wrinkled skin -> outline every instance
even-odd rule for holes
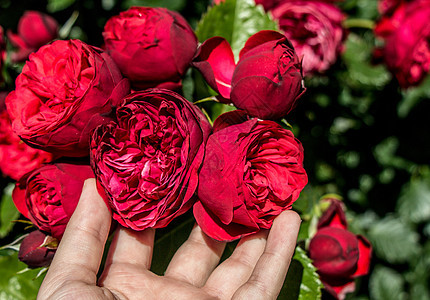
[[[77,208],[68,226],[51,265],[38,293],[38,299],[179,299],[218,299],[222,300],[257,299],[276,299],[282,286],[295,248],[300,222],[298,214],[292,211],[286,211],[277,217],[271,230],[262,232],[242,239],[231,256],[219,264],[226,243],[213,241],[204,234],[198,226],[194,227],[188,239],[174,255],[164,275],[159,276],[150,271],[154,240],[154,229],[148,229],[138,232],[123,228],[118,228],[112,241],[101,278],[97,279],[97,274],[105,247],[112,217],[104,202],[97,192],[95,182],[91,180],[86,182]]]

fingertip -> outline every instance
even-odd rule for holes
[[[277,224],[286,224],[284,223],[290,224],[287,226],[294,226],[300,227],[302,221],[300,215],[296,212],[292,210],[286,210],[276,217],[273,223],[273,226],[280,226],[280,225]],[[286,225],[281,225],[281,226],[285,226]]]
[[[95,178],[89,178],[84,181],[83,186],[77,209],[78,210],[84,209],[85,210],[90,209],[96,211],[97,209],[97,213],[107,214],[111,215],[111,210],[106,200],[100,195]]]

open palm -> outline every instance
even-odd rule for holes
[[[176,252],[163,276],[158,276],[149,270],[152,257],[155,230],[149,229],[139,232],[121,228],[117,228],[101,277],[96,279],[111,222],[111,215],[96,189],[94,180],[87,180],[77,208],[69,223],[53,261],[39,291],[38,299],[196,299],[276,299],[284,281],[295,246],[300,222],[299,216],[291,211],[284,212],[276,218],[270,231],[265,230],[253,235],[241,239],[232,255],[219,265],[219,261],[226,243],[216,241],[206,236],[198,226],[194,227],[188,239]]]

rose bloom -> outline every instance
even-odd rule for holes
[[[275,122],[252,119],[248,120],[244,112],[235,111],[219,116],[214,124],[214,132],[208,139],[205,158],[199,178],[198,196],[199,200],[194,206],[193,210],[197,223],[208,236],[221,241],[229,241],[270,228],[275,217],[283,211],[291,209],[293,202],[298,198],[301,191],[307,183],[307,175],[303,167],[303,149],[301,144],[290,131],[283,128]]]
[[[397,7],[402,3],[405,1],[403,0],[379,0],[378,3],[378,10],[381,15],[387,15],[392,14]]]
[[[58,245],[58,240],[49,236],[38,230],[35,230],[25,237],[21,243],[18,254],[18,259],[26,264],[31,268],[45,267],[49,266],[54,256],[56,249]]]
[[[8,112],[5,108],[0,109],[0,171],[5,175],[15,180],[19,180],[23,175],[39,167],[44,163],[52,162],[53,158],[53,154],[37,149],[31,147],[26,144],[13,132]],[[0,91],[0,104],[2,96]]]
[[[368,274],[369,270],[372,249],[370,244],[367,239],[360,235],[356,235],[347,230],[347,224],[343,206],[339,200],[334,199],[330,199],[331,205],[324,213],[320,219],[318,225],[318,231],[311,240],[309,247],[309,255],[320,276],[326,290],[337,299],[344,299],[346,294],[355,291],[355,278]]]
[[[163,8],[139,7],[134,7],[109,19],[105,25],[103,34],[106,50],[118,65],[121,71],[132,82],[134,89],[143,89],[151,87],[156,87],[174,89],[178,88],[182,79],[197,48],[197,39],[192,29],[185,19],[179,13]]]
[[[11,58],[12,62],[20,62],[26,60],[31,52],[38,50],[42,46],[52,41],[58,37],[59,26],[56,20],[50,16],[41,12],[35,11],[26,11],[20,19],[18,25],[18,33],[16,34],[9,30],[7,34],[11,44],[17,48],[16,52],[12,53]]]
[[[346,36],[342,23],[345,17],[341,10],[333,4],[322,1],[284,1],[270,11],[277,22],[278,20],[281,31],[286,35],[293,45],[299,57],[303,58],[303,71],[305,76],[325,72],[336,62],[339,55],[343,48],[343,42]]]
[[[405,88],[420,84],[430,70],[430,46],[428,41],[430,37],[430,24],[428,21],[430,17],[430,0],[418,0],[409,2],[401,2],[390,15],[389,12],[380,19],[375,28],[375,34],[383,39],[385,46],[377,50],[378,55],[382,56],[388,68],[396,77],[401,87]]]
[[[111,120],[109,115],[122,98],[129,93],[129,85],[127,80],[123,78],[115,63],[103,52],[78,40],[59,40],[43,47],[31,55],[16,80],[16,89],[10,93],[6,99],[7,108],[12,121],[12,128],[18,135],[30,145],[59,155],[76,157],[89,155],[89,140],[91,131],[96,127]]]
[[[210,86],[220,94],[222,102],[232,102],[236,107],[246,111],[249,115],[263,119],[278,119],[283,117],[295,107],[297,101],[304,92],[301,64],[291,44],[285,36],[275,31],[265,30],[255,34],[248,39],[240,53],[239,60],[236,65],[231,47],[225,39],[220,37],[214,37],[207,40],[200,47],[197,54],[192,63],[201,73]]]
[[[187,211],[195,201],[194,193],[198,184],[198,173],[203,160],[205,143],[211,131],[210,124],[200,110],[177,93],[163,89],[149,89],[144,91],[132,93],[124,99],[123,103],[117,110],[118,123],[113,122],[99,127],[94,132],[91,143],[91,159],[98,183],[104,190],[113,210],[113,218],[123,226],[136,230],[143,230],[150,227],[157,228],[165,227],[171,220]]]
[[[82,165],[66,163],[57,163],[55,164],[47,164],[29,173],[18,181],[12,195],[12,198],[19,212],[27,218],[42,231],[58,239],[61,239],[66,226],[76,207],[80,197],[85,179],[94,178],[94,174],[90,165]]]

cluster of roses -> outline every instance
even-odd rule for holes
[[[255,0],[255,3],[264,7],[265,11],[269,13],[277,22],[281,31],[291,42],[294,47],[297,54],[302,60],[304,76],[309,76],[326,72],[337,60],[344,47],[343,43],[347,35],[347,32],[342,24],[346,17],[344,13],[337,6],[333,4],[334,0]],[[220,3],[226,0],[214,0],[215,3]]]
[[[100,194],[104,197],[113,213],[113,219],[123,226],[136,230],[165,227],[175,218],[192,208],[197,222],[209,236],[218,240],[230,241],[271,227],[273,219],[283,211],[290,208],[307,182],[307,176],[303,166],[303,148],[293,134],[274,121],[287,114],[304,91],[301,64],[286,36],[274,31],[261,31],[249,38],[242,50],[237,64],[232,60],[227,68],[223,63],[232,57],[228,43],[208,41],[199,47],[193,30],[181,15],[163,8],[133,7],[108,20],[103,33],[104,50],[77,40],[55,40],[30,55],[15,83],[15,89],[6,96],[6,105],[13,130],[28,147],[45,151],[51,155],[43,164],[20,177],[13,192],[13,200],[19,211],[48,236],[35,232],[22,242],[21,259],[33,266],[49,263],[49,259],[33,261],[35,251],[43,252],[45,258],[53,254],[52,247],[34,247],[34,240],[45,245],[55,245],[52,239],[60,240],[68,221],[76,206],[85,180],[96,177]],[[241,109],[218,116],[212,126],[200,109],[176,92],[186,71],[191,65],[195,65],[216,91],[222,79],[223,101],[232,103]],[[207,45],[222,45],[222,53],[217,46],[209,49]]]
[[[384,42],[382,47],[375,50],[375,55],[377,59],[383,59],[387,66],[396,77],[401,87],[405,88],[417,85],[426,77],[430,70],[430,24],[428,21],[430,18],[430,0],[380,0],[378,6],[381,17],[374,30],[376,36],[380,37]]]
[[[303,165],[303,148],[293,134],[275,122],[289,113],[305,90],[302,75],[326,71],[335,61],[342,48],[345,33],[341,25],[343,14],[333,4],[322,1],[255,1],[277,18],[283,34],[273,31],[261,31],[249,38],[236,61],[230,46],[224,38],[212,37],[199,46],[193,30],[180,14],[161,8],[134,7],[108,20],[103,31],[104,43],[103,50],[78,40],[58,40],[42,46],[58,37],[58,24],[49,16],[34,12],[25,13],[18,26],[18,34],[8,33],[8,37],[18,50],[11,57],[16,63],[30,55],[6,100],[7,109],[0,109],[1,134],[0,142],[10,148],[0,147],[0,162],[14,161],[0,164],[2,173],[18,181],[12,196],[19,211],[40,229],[25,238],[21,244],[20,259],[32,267],[47,266],[77,204],[84,181],[96,177],[99,191],[112,211],[114,220],[123,226],[136,230],[165,227],[175,218],[192,208],[196,221],[207,235],[218,240],[230,241],[271,227],[273,219],[283,211],[290,208],[308,181]],[[319,231],[311,243],[310,254],[315,261],[326,287],[337,296],[345,293],[355,277],[367,273],[369,251],[363,253],[362,240],[346,230],[344,221],[343,233],[332,237],[340,246],[338,253],[324,253],[324,247],[316,247]],[[199,108],[185,99],[180,93],[182,79],[190,66],[199,70],[207,82],[218,94],[218,101],[234,104],[237,110],[219,116],[212,126]],[[338,257],[352,247],[358,250],[348,256],[344,266],[338,269]],[[337,266],[326,274],[327,265]],[[318,264],[318,257],[325,257],[323,263]],[[327,255],[337,262],[327,262]]]

